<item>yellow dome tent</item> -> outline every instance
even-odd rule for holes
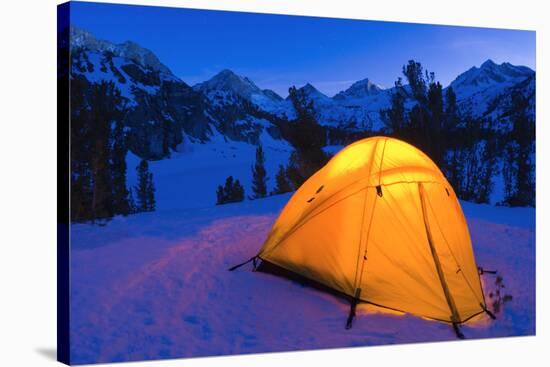
[[[455,193],[438,167],[420,150],[400,140],[386,137],[372,137],[355,142],[338,153],[295,192],[278,217],[259,253],[255,257],[315,282],[350,297],[352,304],[346,327],[350,327],[357,302],[364,302],[433,319],[452,323],[459,337],[463,337],[457,325],[485,311],[492,317],[486,306],[466,221]]]

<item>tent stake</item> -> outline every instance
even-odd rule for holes
[[[351,301],[350,307],[350,311],[347,319],[346,326],[345,328],[349,330],[352,326],[352,321],[356,314],[356,307],[360,297],[361,289],[357,287],[354,298]]]
[[[458,324],[455,322],[453,322],[452,325],[456,335],[459,339],[465,339],[465,337],[463,333],[461,331]]]

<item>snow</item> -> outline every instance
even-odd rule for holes
[[[356,98],[362,98],[379,93],[383,88],[376,84],[372,82],[369,78],[365,78],[354,83],[347,89],[338,93],[333,97],[335,99]]]
[[[524,66],[515,66],[508,63],[496,64],[491,60],[487,60],[479,67],[473,67],[458,76],[450,85],[453,89],[457,97],[457,101],[463,114],[469,113],[477,117],[482,116],[487,112],[488,108],[495,98],[507,92],[507,89],[527,79],[534,74],[534,71]],[[497,115],[492,117],[499,117]]]
[[[131,41],[127,41],[120,44],[115,44],[106,40],[99,40],[91,33],[72,25],[71,26],[70,35],[71,49],[84,49],[101,54],[107,51],[112,53],[118,57],[133,61],[143,66],[151,68],[159,72],[162,78],[166,80],[178,80],[165,65],[163,65],[153,52]]]
[[[226,178],[230,175],[239,180],[245,189],[245,195],[252,195],[252,167],[255,161],[255,153],[257,146],[249,143],[229,140],[214,129],[214,133],[206,144],[187,140],[181,146],[181,151],[173,152],[170,158],[157,161],[149,161],[150,170],[153,174],[156,191],[156,203],[159,210],[179,208],[200,208],[213,205],[216,201],[216,190],[218,185],[224,185]],[[274,139],[264,129],[260,137],[266,161],[265,166],[268,173],[267,184],[269,192],[275,187],[275,177],[279,164],[287,164],[292,148],[286,141]],[[130,152],[127,156],[127,185],[134,188],[137,183],[137,176],[135,168],[139,163],[140,159]],[[261,125],[268,122],[257,120]]]
[[[130,107],[137,105],[133,91],[134,87],[140,89],[149,94],[154,95],[159,91],[159,87],[155,86],[147,86],[135,80],[122,69],[122,66],[128,64],[128,60],[121,57],[113,57],[112,60],[115,67],[124,77],[126,79],[124,83],[120,82],[118,77],[114,75],[105,59],[104,55],[96,52],[87,52],[86,54],[90,63],[93,65],[93,71],[80,72],[77,68],[73,68],[72,73],[77,74],[84,75],[90,83],[113,82],[120,91],[122,96],[128,99]],[[101,71],[102,62],[105,64],[106,70],[105,72]]]
[[[163,210],[115,218],[105,225],[77,224],[72,226],[71,283],[71,350],[73,363],[84,363],[266,352],[389,344],[457,339],[448,324],[360,305],[351,331],[344,328],[349,306],[346,302],[334,296],[277,276],[251,271],[250,264],[230,273],[226,268],[243,261],[257,253],[277,215],[291,195],[285,194],[258,200],[220,206],[208,205],[195,209],[177,208],[161,199]],[[504,279],[505,293],[513,296],[493,321],[484,315],[461,326],[467,339],[519,335],[533,335],[535,330],[535,211],[531,208],[507,208],[461,202],[469,225],[478,265],[490,270],[497,269]],[[172,166],[187,165],[181,172],[174,172],[172,178],[190,169],[198,155],[186,160],[177,158],[152,164],[156,174],[168,173],[162,162],[173,162]],[[494,291],[495,276],[482,276],[488,305],[493,304],[488,294]],[[193,196],[188,192],[185,199],[172,197],[177,204],[185,204]]]

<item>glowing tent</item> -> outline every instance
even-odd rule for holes
[[[350,297],[352,304],[347,326],[351,328],[356,302],[364,302],[433,319],[452,323],[458,336],[462,337],[457,325],[485,311],[494,317],[487,309],[466,222],[456,195],[441,171],[423,152],[404,142],[388,137],[374,137],[355,142],[341,151],[301,186],[284,207],[256,258],[311,280]]]

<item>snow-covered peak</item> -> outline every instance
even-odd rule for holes
[[[497,64],[488,58],[479,68],[474,66],[465,72],[459,75],[451,84],[451,86],[459,96],[465,97],[488,87],[500,84],[504,86],[508,86],[519,82],[534,74],[534,71],[527,67],[523,66],[516,66],[506,62],[501,64]]]
[[[215,90],[222,91],[230,91],[249,100],[253,94],[260,94],[262,93],[261,89],[252,82],[249,78],[241,76],[228,69],[224,69],[210,79],[204,82],[195,85],[193,88],[204,92]]]
[[[312,85],[312,84],[308,83],[307,84],[300,88],[298,90],[303,92],[308,99],[316,101],[323,101],[330,100],[330,98],[321,92],[317,89]]]
[[[338,93],[333,98],[339,100],[348,99],[360,99],[378,94],[383,90],[381,87],[371,81],[371,80],[367,78],[362,80],[361,80],[354,83],[347,89]]]
[[[111,52],[114,56],[125,58],[164,74],[171,76],[173,75],[169,68],[162,64],[155,54],[149,50],[140,46],[136,42],[129,41],[119,44],[115,44],[109,41],[97,39],[93,34],[77,27],[71,26],[70,34],[71,46],[72,49],[82,49],[98,53]]]
[[[280,109],[279,103],[284,100],[273,91],[268,89],[262,90],[251,80],[247,77],[239,75],[228,69],[224,69],[210,79],[204,82],[197,84],[192,88],[203,93],[212,101],[218,101],[221,97],[229,103],[234,103],[231,95],[235,95],[250,101],[262,109],[272,111]]]

